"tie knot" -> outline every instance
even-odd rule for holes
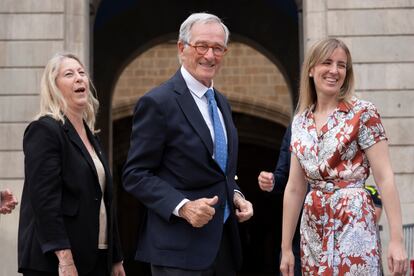
[[[209,88],[206,92],[205,94],[208,100],[209,101],[214,100],[214,90],[210,88]]]

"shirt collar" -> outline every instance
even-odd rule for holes
[[[351,104],[347,103],[343,101],[340,101],[338,104],[337,108],[338,110],[339,111],[347,113],[349,112],[351,108]]]
[[[199,98],[202,98],[206,92],[209,88],[213,89],[213,82],[212,80],[211,87],[207,87],[197,80],[186,70],[184,66],[183,67],[182,65],[180,70],[186,84],[190,91]]]
[[[347,113],[352,109],[351,104],[347,103],[344,101],[339,101],[337,105],[336,110],[339,111],[346,113]],[[306,113],[307,115],[305,116],[309,116],[311,113],[313,114],[315,106],[315,104],[312,104],[309,108]],[[354,99],[352,99],[352,104],[354,101]],[[336,112],[335,110],[334,112]]]

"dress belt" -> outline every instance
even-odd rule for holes
[[[312,191],[313,190],[320,191],[324,193],[333,193],[338,190],[342,189],[346,189],[355,188],[360,189],[364,188],[365,180],[366,179],[358,180],[345,180],[340,179],[336,180],[322,180],[318,181],[313,180],[310,185]]]

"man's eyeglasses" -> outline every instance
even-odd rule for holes
[[[187,45],[194,48],[198,54],[203,55],[205,55],[208,51],[211,48],[215,56],[220,57],[224,55],[227,51],[228,49],[222,46],[214,45],[216,46],[210,46],[206,44],[193,45],[187,42],[183,42]]]

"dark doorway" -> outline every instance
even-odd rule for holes
[[[215,14],[224,20],[225,24],[229,27],[232,41],[248,44],[263,54],[276,65],[283,75],[292,95],[292,100],[296,99],[299,70],[299,23],[298,8],[295,0],[211,0],[207,1],[159,0],[101,0],[99,5],[96,9],[93,31],[93,64],[94,80],[101,106],[98,124],[102,132],[102,142],[109,151],[112,140],[111,105],[113,90],[120,75],[127,64],[149,48],[160,43],[177,38],[180,24],[193,12],[206,11]]]
[[[145,209],[141,203],[123,189],[121,180],[122,176],[122,169],[125,163],[127,156],[130,142],[130,138],[132,123],[132,117],[126,117],[121,119],[114,121],[113,125],[114,133],[115,133],[113,141],[113,176],[114,188],[116,196],[117,204],[118,223],[123,253],[124,253],[124,267],[127,275],[151,275],[149,267],[147,264],[135,261],[134,259],[139,231],[140,226],[143,220],[145,213]]]
[[[257,182],[257,176],[261,170],[273,171],[277,160],[278,150],[285,130],[283,126],[258,118],[234,112],[234,120],[239,132],[240,139],[238,169],[238,183],[246,197],[254,204],[255,216],[249,221],[240,225],[240,230],[243,248],[244,260],[243,267],[239,274],[240,276],[265,275],[275,275],[277,268],[277,262],[280,246],[281,230],[282,196],[276,196],[260,191]],[[129,146],[132,118],[128,117],[114,122],[113,127],[115,133],[113,143],[113,172],[114,182],[117,198],[119,227],[125,257],[124,264],[127,275],[150,275],[149,265],[134,261],[134,257],[139,227],[144,215],[145,209],[138,201],[123,190],[121,182],[122,167],[125,161]]]
[[[278,258],[280,249],[281,239],[282,207],[283,196],[261,191],[258,186],[257,178],[261,170],[273,172],[278,158],[280,145],[286,128],[282,126],[269,121],[239,113],[232,114],[237,128],[238,128],[240,144],[239,148],[238,171],[238,183],[247,199],[251,201],[254,207],[254,215],[250,221],[240,224],[240,232],[243,248],[243,267],[239,275],[244,276],[275,275],[278,270]]]

